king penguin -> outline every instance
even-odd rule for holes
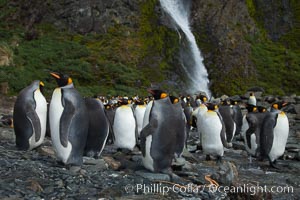
[[[85,98],[85,103],[87,108],[89,119],[88,135],[84,152],[84,155],[91,157],[98,158],[103,150],[107,140],[109,133],[109,122],[106,116],[104,109],[105,109],[103,104],[101,100],[97,98]]]
[[[230,98],[230,102],[233,112],[233,119],[236,125],[236,128],[235,135],[239,135],[240,134],[243,123],[243,115],[240,107],[237,100],[231,99]]]
[[[14,106],[13,117],[13,121],[14,129],[16,137],[16,147],[21,150],[31,150],[41,145],[44,139],[46,131],[47,111],[47,103],[45,98],[41,92],[41,90],[44,85],[41,81],[35,80],[28,86],[21,91],[18,96]]]
[[[230,104],[228,99],[227,99],[223,102],[222,106],[219,107],[219,112],[221,115],[223,119],[225,125],[225,129],[227,141],[229,144],[231,148],[232,146],[232,141],[236,131],[236,124],[233,117],[234,116],[234,112]]]
[[[183,151],[187,144],[187,140],[188,136],[187,128],[186,123],[187,125],[187,120],[182,107],[181,105],[182,105],[179,98],[174,96],[169,96],[170,99],[172,104],[175,111],[176,116],[173,117],[180,119],[181,117],[181,121],[177,120],[181,123],[176,125],[177,126],[176,133],[176,140],[177,140],[175,152],[175,160],[179,160],[181,158]]]
[[[202,125],[200,129],[201,133],[201,138],[203,153],[207,156],[207,160],[211,159],[210,158],[210,154],[217,157],[217,162],[221,161],[221,159],[224,153],[224,147],[228,148],[228,144],[226,140],[225,127],[222,117],[218,111],[218,107],[216,104],[212,103],[207,103],[207,107],[208,111],[203,114]]]
[[[58,87],[54,90],[50,104],[49,117],[51,136],[52,143],[57,156],[60,161],[67,165],[76,165],[80,166],[83,162],[83,155],[88,133],[89,120],[87,110],[84,99],[74,87],[72,79],[67,75],[59,73],[54,72],[50,73],[56,80]]]
[[[254,93],[252,92],[250,92],[250,95],[248,100],[248,104],[255,106],[256,106],[257,101]]]
[[[120,106],[116,109],[113,122],[113,131],[115,140],[114,143],[117,148],[132,150],[133,150],[136,145],[137,141],[137,137],[136,122],[134,115],[133,109],[129,103],[128,99],[124,98],[120,99]]]
[[[163,91],[158,89],[149,89],[148,91],[152,94],[154,98],[148,105],[150,109],[148,119],[143,122],[148,122],[142,130],[140,135],[141,139],[142,162],[145,168],[153,172],[161,172],[173,175],[170,168],[176,152],[178,154],[179,144],[178,131],[181,126],[185,126],[183,119],[182,121],[183,114],[182,109],[179,113],[177,109],[172,103],[170,99],[167,94]],[[184,144],[184,140],[180,142]],[[151,103],[151,108],[149,105]],[[178,104],[180,107],[182,106]]]
[[[260,137],[261,127],[264,119],[267,113],[267,112],[263,110],[259,111],[256,106],[251,105],[247,104],[246,107],[248,111],[248,113],[244,116],[243,121],[241,132],[242,137],[243,135],[245,148],[248,153],[250,156],[250,162],[252,162],[251,157],[252,156],[258,157],[260,153]]]
[[[262,159],[266,157],[269,159],[270,166],[277,168],[276,164],[276,160],[281,156],[284,154],[286,144],[289,132],[289,122],[287,117],[285,113],[283,111],[279,110],[288,104],[284,102],[276,102],[272,104],[272,107],[270,112],[268,112],[268,113],[264,119],[262,126],[260,144],[261,142],[261,153]]]
[[[201,119],[201,115],[207,111],[207,108],[205,104],[206,103],[208,99],[206,95],[201,94],[200,96],[199,94],[199,98],[201,102],[200,103],[198,107],[195,107],[194,111],[192,113],[192,125],[193,127],[198,129],[198,130],[197,130],[200,135],[200,132],[199,131],[198,126],[201,126],[201,121],[200,123]],[[199,119],[200,121],[198,121]]]

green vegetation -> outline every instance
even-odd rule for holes
[[[282,95],[286,94],[299,93],[300,77],[300,61],[299,52],[288,49],[281,44],[280,43],[276,43],[266,40],[262,42],[257,42],[257,39],[253,38],[249,41],[252,43],[252,58],[256,65],[259,73],[257,79],[257,85],[261,86],[265,88],[267,93],[272,94],[277,94]]]
[[[140,27],[132,28],[122,25],[117,24],[107,29],[107,33],[103,34],[92,34],[83,35],[57,30],[53,25],[43,23],[35,24],[31,31],[27,29],[15,21],[9,20],[12,15],[18,11],[18,7],[10,7],[7,0],[0,0],[0,50],[5,48],[6,52],[11,54],[11,61],[9,65],[5,66],[0,66],[0,82],[8,82],[10,95],[16,94],[33,80],[39,79],[45,82],[45,92],[48,99],[56,85],[55,81],[49,75],[49,71],[58,71],[69,74],[72,78],[77,89],[85,96],[92,96],[96,94],[124,95],[147,94],[146,87],[149,87],[152,82],[160,82],[167,79],[164,75],[170,68],[174,56],[177,51],[178,37],[176,33],[162,25],[158,25],[158,17],[154,10],[158,3],[158,0],[151,0],[141,4],[141,8]],[[33,32],[35,37],[28,39],[27,35]]]
[[[256,20],[260,33],[253,37],[247,37],[247,40],[252,44],[252,59],[257,69],[258,73],[256,80],[256,85],[264,87],[267,93],[272,94],[284,95],[285,94],[299,93],[300,77],[300,28],[300,1],[291,1],[291,8],[293,8],[294,17],[293,21],[294,27],[287,34],[282,36],[278,42],[271,41],[268,37],[266,31],[263,27],[263,15],[261,10],[257,10],[252,0],[247,0],[248,9],[252,17]]]
[[[178,73],[181,78],[185,78],[176,68],[179,64],[176,58],[180,46],[177,32],[159,23],[160,19],[157,12],[158,0],[141,1],[140,14],[137,28],[125,25],[117,24],[107,28],[107,32],[102,34],[91,33],[84,35],[58,30],[51,24],[41,22],[34,24],[31,28],[25,27],[16,18],[19,7],[15,5],[11,6],[7,0],[0,0],[0,83],[9,82],[9,95],[15,95],[33,80],[39,79],[45,82],[45,91],[48,99],[56,85],[53,78],[49,75],[49,71],[60,71],[68,74],[72,77],[76,87],[84,96],[92,96],[96,94],[107,95],[133,95],[137,94],[144,95],[148,94],[145,89],[152,83],[161,83],[167,80],[173,79],[174,73]],[[206,65],[209,71],[212,84],[211,88],[215,94],[234,94],[243,92],[249,87],[255,85],[264,87],[268,93],[277,94],[299,93],[300,67],[300,3],[296,0],[290,0],[294,15],[292,28],[276,42],[270,40],[266,31],[263,26],[263,12],[258,10],[253,0],[246,0],[248,8],[250,14],[256,21],[259,32],[255,37],[246,36],[246,40],[252,45],[252,51],[251,58],[257,69],[257,74],[246,73],[244,66],[233,67],[226,72],[218,71],[217,62],[219,52],[208,38],[204,29],[197,36],[197,41],[200,45],[203,52],[212,54],[215,60],[209,61]],[[170,85],[165,84],[161,87],[170,89]],[[172,91],[179,93],[178,89],[173,86]],[[242,25],[237,23],[235,29]]]

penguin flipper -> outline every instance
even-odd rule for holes
[[[276,124],[277,115],[274,117],[270,116],[266,116],[266,119],[265,117],[264,122],[262,128],[260,140],[260,144],[261,148],[260,147],[261,152],[261,156],[266,157],[267,157],[269,153],[271,150],[273,143],[274,136],[273,131],[274,133],[274,128]]]
[[[222,143],[224,147],[228,148],[230,147],[227,141],[226,136],[225,123],[224,125],[223,119],[220,113],[218,112],[216,112],[219,118],[221,123],[222,123],[222,128],[220,134]]]
[[[38,141],[40,139],[41,135],[41,127],[39,118],[36,112],[32,111],[26,113],[26,116],[30,122],[33,130],[33,132],[35,135],[35,141]]]
[[[61,144],[65,147],[67,147],[68,143],[68,138],[70,130],[70,125],[75,115],[75,108],[73,104],[71,103],[65,103],[64,110],[61,117],[60,122],[60,128],[59,126],[60,132],[60,140]]]
[[[150,135],[154,132],[153,124],[150,123],[148,124],[144,127],[140,133],[140,144],[143,157],[144,155],[145,157],[145,151],[146,141],[146,137]],[[155,120],[153,119],[152,121],[157,128],[157,120]]]
[[[135,119],[135,133],[136,145],[140,144],[139,143],[139,139],[138,141],[139,136],[138,135],[138,128],[136,116],[134,114],[134,109],[135,108],[131,107],[134,119]]]

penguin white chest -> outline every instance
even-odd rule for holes
[[[132,150],[135,147],[136,143],[136,139],[135,132],[136,124],[132,109],[128,106],[122,106],[118,108],[117,109],[115,115],[113,127],[114,132],[115,136],[115,145],[119,148],[124,148]]]
[[[44,97],[39,89],[37,89],[34,93],[34,98],[36,105],[35,111],[38,116],[40,124],[41,129],[40,138],[38,141],[35,141],[35,133],[30,139],[30,149],[34,148],[40,145],[43,141],[45,137],[46,130],[47,114],[47,103],[45,97]]]
[[[62,104],[62,93],[61,88],[56,88],[53,93],[50,105],[49,114],[51,137],[54,148],[59,159],[60,159],[65,163],[66,163],[70,155],[72,148],[72,144],[68,141],[67,147],[64,147],[61,143],[60,138],[60,134],[68,134],[66,133],[60,133],[60,126],[61,120],[60,121],[64,108]]]
[[[142,131],[143,123],[144,116],[146,109],[146,107],[141,105],[138,105],[135,110],[135,116],[137,124],[138,131],[138,135],[140,135],[141,129]]]
[[[152,135],[150,135],[146,137],[145,148],[145,156],[142,157],[142,161],[145,168],[151,171],[154,171],[154,165],[153,167],[154,163],[153,160],[150,154],[151,147],[152,143]]]
[[[279,157],[284,154],[285,148],[286,145],[289,132],[289,124],[287,116],[282,112],[283,113],[278,114],[277,122],[275,128],[274,126],[273,138],[273,142],[271,150],[269,154],[271,161],[273,161],[277,159]]]
[[[149,122],[149,118],[152,106],[153,106],[153,101],[151,101],[147,104],[143,119],[143,123],[142,128],[144,128]]]
[[[216,112],[212,112],[208,111],[203,116],[201,132],[202,147],[205,154],[216,155],[223,156],[224,150],[224,148],[221,140],[221,136],[222,124],[219,117]]]
[[[249,129],[249,124],[246,118],[246,114],[244,117],[243,115],[243,122],[241,130],[241,135],[244,139],[247,130]]]

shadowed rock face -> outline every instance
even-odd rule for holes
[[[245,36],[252,36],[256,34],[258,30],[257,29],[255,23],[249,14],[247,6],[244,1],[235,1],[231,0],[227,1],[207,1],[202,0],[198,1],[194,1],[193,4],[191,18],[192,16],[192,26],[195,31],[199,35],[203,47],[200,46],[204,55],[206,65],[209,70],[209,73],[213,78],[218,71],[222,71],[226,75],[218,77],[218,82],[226,82],[226,76],[231,75],[229,76],[234,77],[234,73],[238,74],[246,80],[253,76],[256,72],[254,65],[251,60],[250,56],[251,52],[251,45],[245,40]],[[203,46],[208,41],[208,47]],[[215,87],[214,82],[212,87]]]
[[[280,37],[290,31],[293,26],[295,25],[293,21],[293,11],[292,13],[293,6],[291,5],[291,1],[287,0],[277,1],[279,2],[274,3],[274,1],[270,0],[265,0],[263,1],[259,0],[255,0],[253,1],[259,14],[255,17],[260,21],[263,21],[263,25],[265,29],[266,29],[269,36],[273,41],[277,41]]]
[[[119,24],[126,25],[132,27],[137,25],[139,8],[138,3],[144,0],[135,1],[129,0],[124,1],[120,0],[109,1],[111,0],[98,0],[78,1],[74,0],[62,1],[55,0],[50,2],[40,2],[36,0],[22,1],[16,0],[9,3],[13,6],[21,9],[16,13],[15,17],[25,24],[29,30],[32,28],[33,24],[41,22],[48,22],[63,30],[68,30],[84,34],[92,32],[105,33],[109,27]]]

